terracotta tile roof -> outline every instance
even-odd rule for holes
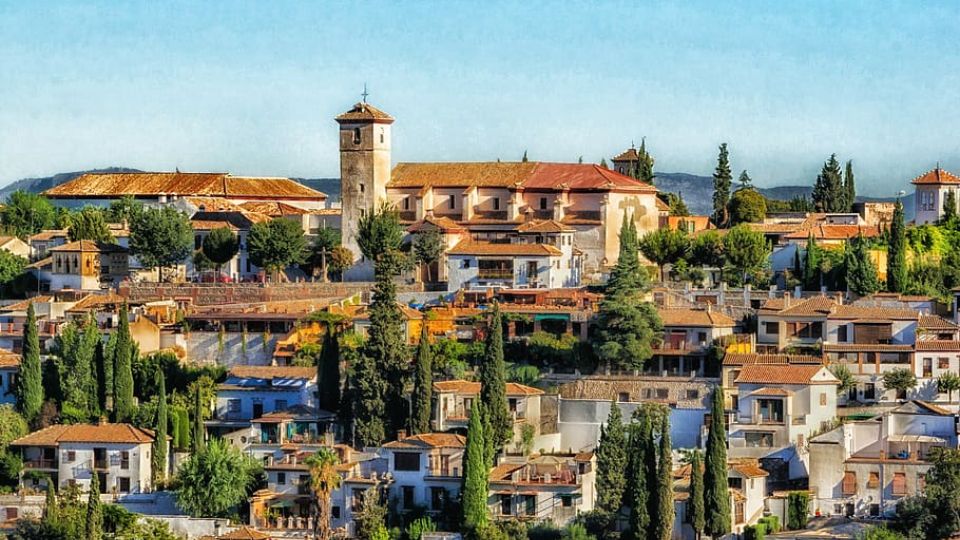
[[[513,473],[523,468],[526,464],[510,463],[503,463],[494,467],[489,474],[489,479],[492,481],[501,481],[508,480]]]
[[[667,309],[657,309],[658,313],[664,326],[708,327],[732,327],[736,324],[734,320],[728,316],[720,312],[711,310],[684,308],[671,308]]]
[[[653,186],[602,167],[591,164],[576,164],[539,162],[531,175],[523,184],[524,189],[535,189],[539,188],[554,190],[562,189],[581,190],[600,190],[623,189],[642,192],[655,193],[659,191]]]
[[[490,187],[536,189],[556,191],[564,189],[581,190],[602,190],[621,189],[657,193],[655,187],[596,165],[536,162],[436,162],[432,163],[399,163],[394,167],[388,187],[395,188],[428,186],[437,187]]]
[[[311,379],[317,376],[317,370],[313,367],[281,366],[232,366],[227,375],[240,378],[271,379],[275,378],[294,379]]]
[[[779,315],[796,316],[822,316],[828,314],[836,304],[833,299],[825,296],[817,296],[806,299],[800,299],[790,298],[788,303],[783,298],[771,299],[767,300],[760,308],[760,312],[775,313]]]
[[[517,226],[516,230],[520,233],[526,233],[530,234],[537,233],[558,233],[570,231],[574,231],[574,229],[554,220],[532,220]]]
[[[429,230],[438,230],[442,232],[455,231],[464,231],[465,228],[450,218],[443,216],[426,216],[425,218],[412,224],[406,231],[413,233]]]
[[[918,340],[915,345],[917,351],[940,352],[955,352],[960,351],[960,341],[932,340]]]
[[[452,380],[450,381],[441,381],[433,383],[435,391],[443,393],[453,393],[467,395],[476,395],[480,394],[481,384],[476,382],[461,380]],[[539,389],[517,383],[506,382],[506,395],[516,396],[542,395],[544,392]]]
[[[0,368],[12,368],[19,367],[21,360],[21,355],[5,349],[0,349]]]
[[[70,442],[83,443],[89,442],[100,443],[128,443],[135,444],[152,443],[154,439],[153,432],[127,424],[106,424],[79,424],[67,425],[57,424],[29,434],[14,441],[10,444],[17,446],[56,446],[62,443]]]
[[[220,197],[199,196],[201,197],[185,197],[184,199],[191,205],[197,208],[198,211],[220,212],[221,211],[243,211],[243,207]]]
[[[762,387],[749,393],[750,396],[788,396],[793,395],[793,392],[785,389],[779,388]]]
[[[270,221],[271,217],[264,214],[242,210],[244,211],[200,211],[195,213],[190,219],[192,228],[196,230],[212,230],[218,228],[227,227],[233,230],[250,230],[254,224]]]
[[[802,355],[778,354],[738,353],[729,353],[724,356],[723,365],[733,366],[740,365],[778,365],[801,364],[820,365],[824,363],[821,357]]]
[[[32,303],[46,303],[54,301],[54,296],[37,296],[23,300],[22,301],[0,307],[0,311],[5,312],[26,311]]]
[[[747,365],[742,368],[735,382],[737,383],[758,384],[839,384],[838,380],[822,365],[786,365],[773,368],[763,365]]]
[[[912,184],[930,185],[945,184],[960,184],[960,177],[938,167],[920,175],[911,181]]]
[[[656,197],[656,205],[657,209],[663,212],[669,212],[670,208],[669,205],[658,197],[657,199]]]
[[[31,236],[29,238],[30,241],[46,241],[51,240],[57,238],[68,238],[68,232],[65,228],[61,230],[45,230]]]
[[[557,248],[551,245],[545,244],[534,244],[496,243],[474,242],[465,240],[459,243],[451,249],[447,251],[447,255],[495,255],[508,257],[513,256],[561,256],[562,252]]]
[[[828,318],[833,320],[840,319],[844,320],[857,319],[883,321],[892,320],[921,320],[921,314],[917,309],[907,308],[883,307],[879,307],[856,305],[836,305]]]
[[[116,305],[123,304],[127,299],[111,291],[104,294],[95,293],[86,296],[65,311],[70,312],[84,312],[104,306],[109,305]]]
[[[252,212],[265,215],[272,217],[280,217],[292,215],[303,215],[309,213],[309,211],[292,205],[277,201],[249,201],[241,204],[242,209]]]
[[[635,147],[631,147],[612,159],[612,161],[635,161],[639,160],[639,155]]]
[[[959,327],[952,322],[939,316],[933,315],[921,315],[918,326],[921,328],[931,330],[939,330],[956,331]]]
[[[383,445],[384,448],[461,448],[465,447],[466,441],[466,437],[457,434],[449,433],[428,433],[411,436],[400,440],[390,442]]]
[[[28,265],[24,268],[33,269],[43,269],[49,266],[52,268],[52,257],[46,257]]]
[[[251,527],[244,525],[239,528],[218,537],[217,540],[270,540],[272,537]]]
[[[828,224],[822,223],[806,230],[801,230],[787,234],[784,238],[792,240],[803,240],[808,239],[811,232],[816,240],[844,240],[854,238],[861,234],[866,238],[878,236],[881,234],[880,226]]]
[[[394,120],[390,115],[379,109],[365,102],[358,102],[349,110],[337,116],[335,120],[339,123],[361,122],[370,121],[377,123],[391,124]]]
[[[769,475],[769,473],[760,467],[757,460],[749,459],[745,459],[741,460],[731,461],[728,464],[729,469],[734,471],[748,478],[765,477]]]
[[[158,197],[162,195],[221,197],[279,199],[285,198],[319,200],[325,199],[326,195],[288,178],[254,177],[233,176],[227,173],[144,172],[140,173],[89,173],[46,191],[47,196],[53,198],[117,198],[127,195],[145,197]]]
[[[909,352],[913,350],[913,346],[908,344],[868,344],[846,343],[826,343],[822,345],[825,352],[858,352],[862,351],[879,352]]]
[[[100,242],[89,240],[79,240],[50,248],[48,252],[93,252],[108,253],[113,252],[117,253],[122,252],[127,252],[127,249],[115,244]]]

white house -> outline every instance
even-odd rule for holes
[[[757,460],[749,459],[735,459],[728,462],[728,482],[730,497],[731,533],[742,534],[746,526],[755,524],[763,516],[767,494],[767,478],[770,474],[760,467]],[[689,522],[688,512],[691,466],[688,464],[674,471],[674,497],[675,519],[671,540],[696,540],[697,536]]]
[[[915,202],[916,206],[915,223],[919,225],[935,223],[942,217],[944,204],[947,193],[952,192],[956,197],[960,188],[960,177],[938,167],[915,178],[911,182],[915,187]]]
[[[75,483],[86,491],[95,472],[98,476],[99,488],[102,493],[145,493],[153,490],[151,454],[154,437],[153,432],[127,424],[94,424],[56,425],[31,433],[12,442],[10,446],[20,448],[25,470],[45,473],[60,487]]]
[[[582,270],[580,254],[573,249],[573,232],[563,232],[550,241],[549,236],[540,238],[542,243],[528,242],[495,243],[489,242],[462,241],[446,253],[448,268],[448,290],[471,289],[494,286],[509,288],[520,287],[533,287],[558,288],[579,286]]]
[[[20,355],[7,350],[0,349],[0,404],[8,404],[15,405],[17,401],[16,397],[17,381],[21,359]]]
[[[480,397],[481,383],[461,380],[434,382],[433,387],[435,395],[434,402],[433,421],[434,429],[438,431],[461,431],[465,433],[469,420],[469,415],[474,401]],[[540,435],[541,420],[540,409],[542,390],[513,382],[507,382],[506,389],[508,407],[514,422],[514,437],[511,443],[517,447],[522,444],[525,426],[532,426],[534,437]]]
[[[215,407],[212,420],[205,422],[209,431],[219,434],[249,427],[252,420],[274,411],[282,411],[297,405],[316,406],[316,369],[312,367],[274,366],[245,366],[232,366],[228,373],[226,380],[218,385]]]
[[[403,511],[415,510],[419,507],[426,508],[428,513],[436,518],[449,510],[450,504],[458,499],[463,477],[463,463],[466,440],[465,436],[448,433],[428,433],[406,437],[384,444],[380,453],[387,461],[387,471],[392,477],[393,484],[391,487],[392,497],[398,501],[398,510]]]
[[[532,455],[522,462],[505,461],[499,464],[490,472],[488,506],[494,519],[507,520],[514,519],[551,522],[558,526],[566,526],[580,514],[593,510],[597,496],[595,486],[596,470],[596,457],[592,452]]]

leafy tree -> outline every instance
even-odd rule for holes
[[[336,246],[331,252],[327,270],[334,275],[339,275],[342,281],[343,273],[353,265],[354,255],[349,249],[343,246]]]
[[[820,173],[816,179],[812,194],[814,206],[818,212],[834,213],[847,211],[846,194],[841,173],[840,165],[834,153],[824,164]]]
[[[741,223],[756,222],[761,222],[766,215],[767,209],[765,197],[752,188],[742,188],[734,192],[730,200],[729,207],[729,216],[731,225],[737,225]]]
[[[155,376],[158,389],[158,395],[156,420],[154,429],[155,437],[151,456],[152,462],[153,480],[156,485],[162,482],[166,479],[168,418],[166,388],[164,374],[162,370],[157,370]]]
[[[54,224],[55,214],[54,208],[47,198],[41,195],[19,190],[10,195],[0,215],[3,225],[14,234],[22,239],[37,233],[42,230],[52,228]]]
[[[646,234],[639,241],[639,249],[647,259],[658,265],[661,281],[666,281],[663,268],[667,264],[675,264],[686,256],[690,249],[690,240],[684,231],[662,228]]]
[[[502,317],[499,306],[495,303],[486,341],[484,356],[479,368],[481,385],[480,399],[484,406],[489,422],[490,431],[485,431],[484,435],[488,445],[493,447],[494,451],[499,450],[513,438],[513,420],[510,413],[506,395],[506,367],[503,354],[503,328]],[[493,453],[487,457],[492,461]]]
[[[22,358],[18,380],[17,401],[20,411],[27,420],[31,422],[37,418],[44,400],[43,381],[38,330],[33,302],[27,308],[27,319],[24,325],[23,338]]]
[[[420,540],[425,533],[435,532],[438,529],[436,525],[430,517],[426,516],[415,520],[409,524],[405,532],[408,540]]]
[[[853,169],[852,160],[847,160],[845,168],[843,181],[844,195],[844,200],[846,207],[846,211],[852,211],[853,206],[856,201],[856,190],[855,179]]]
[[[435,229],[431,229],[417,234],[414,243],[414,252],[416,261],[427,268],[427,279],[431,282],[430,269],[430,265],[439,261],[441,256],[443,247],[441,234]]]
[[[713,216],[714,223],[719,227],[725,227],[729,223],[728,206],[731,193],[732,177],[727,148],[727,143],[720,144],[719,150],[717,166],[714,173]]]
[[[320,394],[319,399],[320,407],[331,412],[339,411],[341,396],[340,351],[338,338],[335,333],[334,325],[328,323],[318,363],[318,386]]]
[[[301,225],[294,221],[281,218],[259,223],[253,225],[247,237],[247,248],[252,263],[272,273],[278,273],[289,266],[302,262],[308,249]]]
[[[227,263],[235,257],[239,249],[239,241],[237,235],[228,227],[220,227],[209,232],[202,242],[202,254],[211,262],[216,266],[218,274],[222,272],[222,266]]]
[[[877,274],[877,270],[870,256],[867,243],[861,234],[849,243],[849,249],[845,250],[846,256],[845,264],[846,272],[846,282],[849,290],[860,296],[866,296],[877,292],[880,288],[880,283]]]
[[[128,308],[125,303],[119,310],[119,324],[116,332],[117,336],[112,354],[114,366],[113,371],[114,378],[113,385],[113,406],[115,421],[120,422],[128,421],[132,415],[134,407],[134,384],[132,370],[136,345],[130,333]]]
[[[846,364],[838,364],[830,365],[829,369],[831,372],[840,382],[837,388],[837,395],[842,394],[847,392],[856,386],[856,380]]]
[[[193,246],[193,231],[187,216],[171,206],[164,206],[160,208],[146,208],[141,212],[134,214],[130,226],[130,247],[132,252],[146,268],[158,268],[160,281],[163,281],[163,269],[181,264],[190,254]]]
[[[24,258],[5,250],[0,250],[0,287],[5,290],[15,282],[19,278],[24,275],[24,271],[28,263],[27,259]]]
[[[765,268],[767,264],[770,251],[769,244],[761,232],[751,230],[746,224],[733,227],[724,237],[724,257],[726,266],[737,272],[742,280],[746,281],[749,275]]]
[[[111,223],[130,223],[144,210],[144,205],[132,196],[123,196],[122,198],[111,202],[106,212],[106,218]]]
[[[787,527],[792,530],[800,530],[805,528],[807,524],[809,515],[809,494],[806,492],[793,491],[788,494],[787,503]]]
[[[942,393],[948,393],[948,401],[952,402],[952,398],[953,392],[960,390],[960,375],[952,372],[944,372],[938,377],[937,381],[938,391]]]
[[[388,516],[388,510],[382,501],[382,498],[378,488],[370,488],[364,494],[361,501],[361,508],[355,517],[356,529],[356,536],[360,538],[374,540],[389,540],[390,536],[385,524]]]
[[[612,513],[618,512],[623,504],[624,491],[626,486],[626,469],[628,461],[626,433],[622,420],[622,415],[619,405],[613,400],[610,405],[610,412],[605,426],[601,425],[599,444],[596,451],[597,468],[596,481],[596,486],[598,497],[598,507],[605,512]]]
[[[330,527],[331,519],[331,500],[332,492],[340,487],[342,478],[336,468],[339,461],[335,452],[327,448],[322,448],[307,458],[304,463],[310,468],[310,483],[317,509],[314,522],[314,538],[321,540],[328,540],[333,535]]]
[[[910,369],[904,368],[897,368],[883,373],[882,378],[884,388],[890,390],[896,390],[898,399],[905,395],[907,391],[917,386],[917,380],[915,375]]]
[[[479,400],[475,400],[472,405],[468,427],[465,454],[463,466],[464,484],[461,497],[463,526],[464,530],[471,531],[485,527],[488,519],[487,512],[487,487],[489,470],[487,466],[486,447],[484,436],[481,410]]]
[[[722,267],[724,263],[724,245],[723,238],[715,231],[705,231],[694,238],[692,243],[690,257],[690,263],[697,265],[711,267]]]
[[[891,292],[905,292],[908,286],[908,280],[906,260],[906,243],[903,206],[899,198],[896,202],[889,237],[887,257],[887,290]]]
[[[221,439],[214,439],[189,457],[180,467],[177,474],[177,486],[176,494],[178,506],[193,517],[227,517],[236,506],[246,501],[250,491],[255,485],[261,471],[259,463],[236,447]]]
[[[727,465],[726,432],[723,388],[716,384],[712,401],[711,415],[706,448],[704,478],[704,507],[705,519],[704,532],[713,537],[719,537],[730,533],[731,527],[730,517],[731,513],[727,479],[728,473]]]
[[[890,529],[883,525],[874,525],[859,534],[856,538],[856,540],[906,540],[904,536]]]
[[[654,306],[648,302],[642,301],[638,294],[622,294],[602,299],[598,319],[598,334],[594,343],[598,357],[609,365],[622,369],[640,369],[652,355],[652,342],[659,337],[662,330],[662,323]]]
[[[91,477],[86,516],[85,538],[89,540],[98,540],[102,537],[103,521],[102,511],[100,507],[100,499],[99,478],[99,474],[92,474]]]
[[[669,413],[664,413],[661,417],[657,472],[657,501],[658,507],[655,515],[654,528],[654,537],[659,540],[671,540],[675,516],[673,492],[672,451],[670,431]]]
[[[430,427],[431,423],[433,382],[432,352],[430,343],[427,320],[424,320],[421,329],[420,341],[417,350],[414,379],[412,406],[411,432],[415,434],[427,433],[431,431]]]
[[[689,497],[687,503],[687,514],[689,518],[689,522],[697,539],[703,531],[705,526],[704,476],[703,463],[703,458],[700,450],[695,449],[692,453],[691,466],[691,477],[689,487]]]
[[[72,215],[70,225],[68,229],[68,237],[70,241],[89,240],[106,243],[114,243],[114,238],[109,229],[102,210],[94,207],[86,207]]]

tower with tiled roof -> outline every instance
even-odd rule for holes
[[[363,101],[356,103],[351,109],[336,117],[340,134],[339,142],[341,171],[342,237],[343,245],[352,251],[358,261],[361,257],[357,236],[360,219],[387,200],[386,186],[390,179],[391,169],[391,125],[394,120],[390,115],[367,103],[365,97]],[[373,276],[369,264],[360,264],[347,273],[354,279]]]
[[[612,159],[613,165],[613,169],[617,172],[626,176],[633,176],[636,169],[639,163],[639,154],[634,146],[632,144],[631,147]]]
[[[915,217],[915,223],[919,225],[937,222],[943,216],[944,204],[948,193],[952,192],[956,196],[960,196],[960,177],[941,168],[938,162],[937,167],[915,178],[910,182],[914,185],[916,210]]]

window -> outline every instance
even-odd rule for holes
[[[227,413],[239,413],[241,409],[241,403],[240,399],[227,399]]]
[[[351,511],[356,512],[360,512],[365,492],[365,490],[356,488],[352,490],[351,501]]]
[[[630,396],[628,392],[619,392],[618,395],[617,401],[622,402],[629,402],[630,400]]]
[[[757,401],[760,423],[782,423],[784,420],[784,401],[781,399],[758,399]]]
[[[924,378],[928,378],[932,377],[933,362],[933,358],[924,358],[922,364],[922,373]]]
[[[285,485],[286,483],[286,473],[282,472],[278,472],[280,473],[277,473],[277,479],[276,483],[279,485]]]
[[[699,390],[697,389],[687,389],[685,392],[685,398],[689,400],[694,400],[699,399],[700,395],[699,394]]]
[[[508,408],[511,413],[513,413],[517,412],[518,402],[517,398],[509,398],[508,401]]]
[[[846,471],[843,478],[842,485],[842,494],[846,496],[855,495],[857,492],[856,473],[852,471]]]
[[[929,191],[922,191],[919,193],[920,197],[919,205],[920,203],[920,209],[924,211],[932,211],[936,209],[934,198],[935,200],[934,193]]]
[[[896,496],[903,496],[907,494],[906,475],[905,473],[894,473],[893,477],[892,486],[892,494]]]
[[[398,471],[420,471],[420,454],[411,452],[394,452],[394,469]]]
[[[698,343],[706,343],[707,339],[707,333],[705,332],[698,332]]]
[[[562,495],[560,496],[561,502],[561,506],[567,508],[572,507],[573,503],[573,499],[572,495]]]
[[[536,515],[536,503],[537,499],[536,495],[523,495],[524,514],[528,516],[532,516]]]
[[[198,234],[199,235],[195,235],[195,245],[194,249],[201,249],[202,243],[202,236]]]
[[[275,410],[281,411],[287,409],[288,405],[288,404],[287,400],[286,400],[279,399],[275,400]]]
[[[448,205],[449,209],[454,209],[456,208],[455,199],[455,195],[449,195],[448,198]]]
[[[776,322],[764,322],[765,333],[772,335],[775,335],[779,333],[779,324]]]
[[[507,516],[512,515],[512,495],[502,494],[500,497],[500,513]]]
[[[117,477],[117,488],[118,492],[123,493],[128,493],[130,490],[130,477]]]
[[[383,144],[385,139],[384,133],[381,129],[380,138],[380,143]]]
[[[499,197],[495,197],[492,201],[494,211],[499,210],[500,210],[500,199]]]
[[[340,519],[341,515],[341,507],[339,506],[332,506],[331,511],[331,517],[334,519]]]
[[[361,132],[360,128],[354,128],[353,133],[353,144],[360,144],[361,140]]]
[[[546,210],[547,208],[547,198],[545,197],[541,197],[539,201],[539,206],[540,210]]]
[[[120,468],[123,470],[127,470],[130,468],[129,453],[128,451],[121,451],[120,462]]]
[[[745,435],[745,442],[747,447],[764,448],[768,448],[773,446],[773,432],[747,432]]]
[[[71,450],[66,453],[66,461],[69,462],[74,462],[76,459],[76,452]]]
[[[445,503],[446,497],[446,491],[444,488],[436,487],[430,487],[431,503],[431,510],[436,511],[442,511]]]
[[[827,404],[827,395],[826,393],[822,393],[821,392],[819,401],[821,406],[826,406]]]
[[[949,358],[945,357],[938,357],[938,369],[949,369],[950,365]]]
[[[838,326],[838,342],[848,342],[848,328],[846,324]]]
[[[411,509],[415,507],[414,486],[401,486],[402,491],[403,509]]]
[[[461,262],[461,268],[466,269],[470,268],[470,261],[467,259],[466,259]]]
[[[875,488],[879,487],[880,483],[879,472],[870,472],[868,477],[867,486],[869,488]]]
[[[408,197],[404,197],[403,202],[403,209],[405,210],[409,210],[410,208],[410,198]]]

